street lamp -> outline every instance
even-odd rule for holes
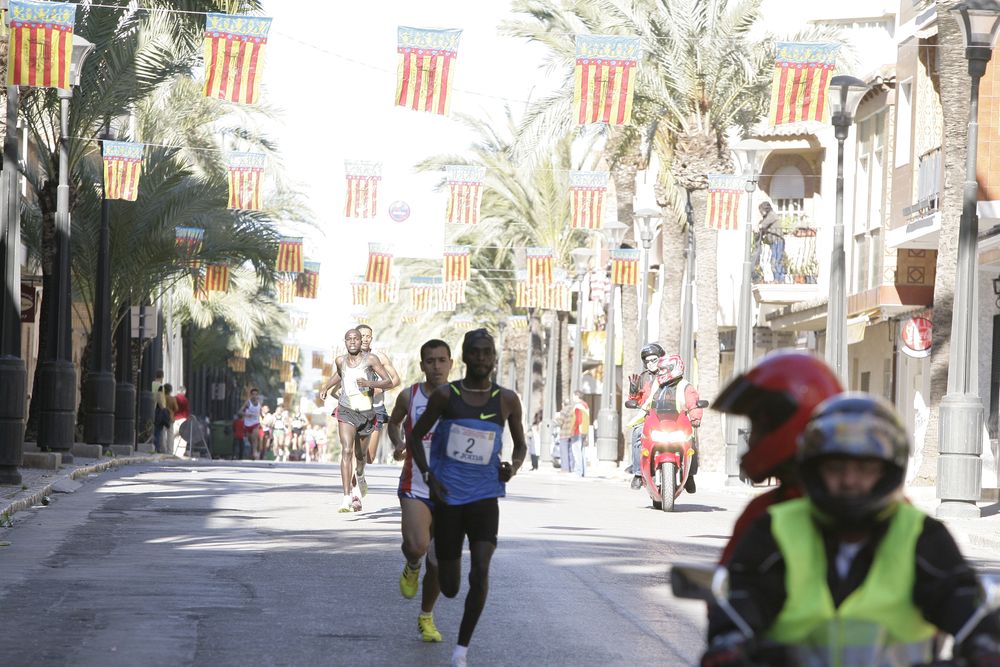
[[[936,511],[937,517],[980,517],[980,511],[976,503],[981,496],[983,408],[975,383],[973,350],[978,310],[975,291],[977,274],[978,215],[977,210],[978,187],[976,171],[977,161],[979,94],[980,84],[1000,32],[1000,4],[980,0],[961,3],[951,8],[965,40],[971,89],[967,139],[966,172],[963,191],[963,208],[959,226],[958,253],[952,319],[947,392],[941,402],[939,412],[939,451],[936,496],[942,500]]]
[[[59,179],[55,225],[57,241],[55,268],[57,285],[54,295],[46,296],[53,301],[47,332],[48,342],[46,357],[40,365],[38,373],[38,389],[40,402],[38,440],[39,449],[61,452],[63,463],[73,462],[71,450],[74,443],[76,404],[76,371],[72,361],[71,319],[70,251],[69,176],[69,104],[73,87],[79,85],[84,62],[95,45],[78,35],[74,35],[69,79],[71,88],[59,90],[60,108]]]
[[[832,77],[828,94],[828,103],[838,145],[835,212],[830,274],[830,290],[828,302],[826,336],[826,359],[844,385],[848,384],[846,324],[846,289],[843,211],[844,201],[844,145],[857,108],[869,88],[864,81],[851,76],[841,75]]]
[[[582,381],[582,359],[583,355],[582,342],[582,333],[584,298],[583,281],[588,271],[593,252],[590,248],[578,248],[571,251],[570,255],[573,262],[578,291],[576,324],[577,328],[571,380],[571,395],[581,388]]]
[[[733,376],[737,375],[750,367],[753,357],[752,277],[753,263],[753,225],[754,195],[764,160],[769,150],[767,144],[759,140],[749,139],[736,144],[733,149],[745,177],[746,211],[744,250],[735,335]],[[728,484],[740,484],[741,426],[745,432],[746,420],[727,414],[725,421],[726,456],[725,463]]]
[[[497,322],[498,334],[499,334],[497,346],[498,350],[498,357],[496,375],[496,382],[499,384],[505,384],[503,375],[504,371],[504,362],[505,332],[507,325],[506,319],[501,319]]]
[[[685,206],[687,243],[686,252],[686,265],[682,285],[682,301],[680,347],[679,353],[687,368],[694,369],[694,286],[696,267],[696,246],[694,230],[694,209],[691,200],[691,190],[687,188]]]
[[[618,411],[614,404],[615,390],[614,323],[617,287],[611,282],[606,317],[606,343],[601,405],[598,417],[598,425],[596,445],[598,459],[602,461],[617,461],[619,421]],[[617,221],[606,222],[603,228],[609,251],[616,249],[620,246],[628,227]]]
[[[642,288],[640,300],[639,346],[647,344],[648,326],[648,282],[649,258],[652,242],[658,231],[663,219],[662,211],[658,208],[643,208],[634,212],[634,216],[638,225],[640,239],[643,250],[643,257],[640,278]]]

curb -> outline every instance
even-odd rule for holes
[[[21,498],[12,501],[5,506],[0,506],[0,516],[9,519],[17,512],[34,506],[42,502],[45,497],[51,495],[53,486],[62,479],[74,480],[87,475],[103,472],[110,469],[128,465],[158,462],[175,458],[175,457],[157,456],[133,456],[110,459],[106,461],[76,468],[68,473],[57,477],[49,482],[39,490]]]

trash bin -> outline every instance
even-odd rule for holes
[[[211,450],[213,458],[223,458],[227,459],[232,458],[233,450],[233,444],[232,425],[230,421],[219,420],[211,422]]]

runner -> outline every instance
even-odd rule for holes
[[[461,561],[463,542],[468,536],[471,561],[469,587],[457,642],[451,661],[452,667],[465,667],[468,644],[487,599],[489,566],[496,547],[499,521],[498,498],[505,496],[505,485],[521,467],[527,451],[521,420],[521,405],[515,393],[494,384],[490,379],[496,363],[496,348],[492,337],[484,328],[466,332],[461,347],[467,374],[463,379],[438,388],[431,396],[424,411],[407,438],[407,448],[423,476],[434,502],[433,525],[440,589],[446,597],[453,598],[458,594],[461,580]],[[504,422],[509,426],[513,444],[512,463],[500,462]],[[420,442],[433,426],[434,432],[429,463]]]
[[[377,357],[361,351],[361,334],[356,328],[347,330],[344,338],[347,354],[336,357],[334,374],[322,389],[320,396],[323,400],[331,388],[342,384],[336,413],[342,450],[340,463],[344,497],[339,512],[361,511],[361,498],[351,492],[356,457],[357,459],[357,481],[361,497],[367,495],[367,484],[364,478],[365,452],[368,445],[368,440],[376,425],[371,392],[375,388],[387,389],[392,383],[392,379],[376,380],[369,379],[369,370],[373,371],[380,377],[389,379],[389,374]]]
[[[244,405],[240,413],[244,421],[245,433],[250,445],[251,452],[257,452],[259,445],[260,415],[261,415],[262,405],[259,399],[259,393],[258,388],[254,387],[250,389],[249,398]]]
[[[432,542],[432,506],[427,485],[419,474],[414,474],[413,457],[406,448],[405,438],[400,432],[401,425],[409,436],[415,423],[424,412],[429,397],[437,387],[447,382],[452,366],[451,349],[443,340],[431,339],[420,347],[420,367],[425,375],[425,382],[413,384],[398,396],[388,423],[388,436],[394,448],[394,459],[399,460],[405,457],[398,490],[401,508],[402,551],[406,560],[400,580],[400,591],[405,598],[414,598],[417,592],[422,558],[427,557],[427,570],[423,579],[423,591],[418,626],[423,640],[427,642],[439,642],[443,639],[434,624],[432,611],[440,591],[438,582],[436,560],[428,551]],[[429,453],[433,427],[422,439],[425,459]]]
[[[374,389],[373,404],[378,422],[376,428],[371,435],[367,449],[367,463],[388,463],[387,456],[378,457],[381,432],[389,420],[389,416],[384,405],[384,391],[380,389]],[[401,381],[397,372],[388,356],[379,352],[372,352],[371,345],[373,338],[373,330],[368,324],[360,324],[356,326],[361,335],[361,348],[363,352],[374,355],[382,363],[388,373],[392,383],[387,389],[392,389],[399,386]]]

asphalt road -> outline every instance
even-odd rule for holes
[[[395,491],[398,468],[373,467],[368,476],[371,488],[363,513],[337,514],[339,470],[333,465],[184,463],[175,465],[126,468],[88,480],[74,494],[54,496],[51,505],[18,514],[14,527],[0,530],[0,592],[0,626],[6,639],[0,663],[5,666],[211,665],[247,667],[253,665],[446,665],[456,638],[465,590],[455,600],[440,599],[434,616],[445,642],[424,645],[415,631],[419,602],[400,597],[399,509]],[[684,497],[673,515],[651,510],[643,492],[630,491],[624,483],[576,478],[546,470],[517,476],[501,504],[501,533],[492,569],[490,597],[469,651],[470,665],[693,665],[702,648],[704,605],[672,598],[667,582],[667,565],[676,562],[714,561],[745,497],[719,489]]]

